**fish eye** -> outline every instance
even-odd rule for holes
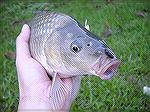
[[[81,51],[82,47],[81,43],[77,40],[76,40],[72,42],[71,45],[71,50],[75,53],[77,53]]]
[[[73,51],[76,52],[80,51],[80,48],[77,46],[75,44],[72,48]]]

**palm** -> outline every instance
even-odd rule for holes
[[[74,99],[77,92],[73,90],[73,86],[72,78],[62,79],[61,79],[58,77],[59,82],[57,86],[57,90],[56,88],[55,91],[50,91],[51,90],[52,82],[49,78],[48,75],[45,70],[41,65],[41,64],[37,62],[37,61],[32,58],[29,58],[22,64],[18,66],[18,69],[22,71],[18,71],[20,75],[21,73],[22,75],[20,81],[21,79],[20,89],[21,87],[24,91],[23,95],[26,96],[40,97],[41,98],[50,103],[52,109],[59,109],[64,108],[70,106],[72,100]],[[58,92],[59,93],[63,96],[55,97],[50,98],[49,94],[51,93],[49,92],[53,92],[54,96],[57,96]],[[79,83],[78,86],[77,84],[78,88],[79,88]],[[68,101],[67,102],[67,103],[64,102]],[[61,91],[60,89],[61,87]],[[28,74],[29,73],[31,74]]]
[[[23,85],[23,89],[28,89],[32,91],[30,92],[35,94],[34,95],[38,94],[39,96],[40,94],[43,95],[42,91],[43,92],[44,91],[47,93],[49,92],[48,89],[51,85],[51,80],[49,79],[45,70],[37,61],[31,58],[28,59],[23,62],[25,63],[23,63],[17,67],[19,68],[17,69],[21,70],[17,72],[19,72],[19,74],[24,74],[20,76],[21,80],[20,78],[22,84],[20,85]],[[42,93],[36,93],[36,91],[38,91]],[[50,97],[46,95],[48,94],[44,95],[47,97]],[[28,92],[30,91],[26,91]],[[30,93],[26,93],[28,94]]]

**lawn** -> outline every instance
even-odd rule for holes
[[[71,1],[67,0],[63,2],[58,0],[54,2],[43,1],[38,2],[32,1],[26,1],[8,0],[6,1],[0,1],[0,43],[0,111],[2,112],[6,111],[7,112],[17,111],[18,101],[18,84],[15,63],[15,59],[8,58],[4,55],[9,52],[15,52],[15,40],[17,35],[18,35],[23,24],[29,21],[32,17],[34,11],[39,10],[45,10],[63,12],[75,18],[83,25],[85,20],[87,19],[90,26],[90,30],[95,34],[106,40],[107,44],[111,47],[117,56],[122,62],[122,63],[115,77],[110,80],[102,80],[95,76],[83,76],[80,91],[76,99],[73,103],[70,111],[74,112],[75,111],[85,112],[87,111],[116,112],[148,112],[150,109],[150,96],[143,94],[143,86],[150,86],[150,19],[149,15],[150,11],[150,7],[148,6],[148,2],[135,1],[129,0],[125,2],[116,0],[113,0],[109,2],[103,0],[100,2],[97,0],[88,1],[84,0]]]

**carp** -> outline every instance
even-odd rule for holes
[[[31,35],[29,45],[30,43],[30,51],[33,58],[40,62],[42,66],[46,69],[47,73],[52,77],[52,89],[58,88],[55,85],[57,75],[58,75],[62,78],[72,77],[76,77],[89,74],[90,75],[95,75],[105,80],[106,79],[110,79],[115,73],[120,64],[120,62],[116,57],[112,50],[106,44],[106,43],[97,36],[89,31],[76,20],[72,17],[65,14],[60,13],[56,12],[43,12],[45,13],[40,13],[35,16],[31,21],[29,25],[30,25],[31,31]],[[53,96],[53,93],[50,94]]]

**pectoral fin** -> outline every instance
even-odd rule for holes
[[[57,73],[55,73],[53,78],[52,81],[52,86],[50,92],[50,102],[52,106],[53,111],[54,110],[58,110],[62,108],[66,99],[67,95],[66,97],[67,93],[67,90],[64,85],[62,81],[59,77]]]
[[[53,110],[58,110],[63,108],[64,109],[68,109],[66,108],[70,107],[71,103],[75,98],[76,97],[79,90],[80,86],[81,77],[80,76],[72,77],[73,78],[60,79],[59,75],[58,73],[54,73],[53,75],[52,84],[50,92],[50,103],[52,107]]]

